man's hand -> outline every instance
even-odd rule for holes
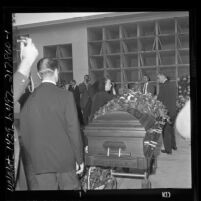
[[[21,50],[20,52],[21,62],[18,68],[18,71],[24,75],[28,77],[31,69],[31,67],[38,55],[38,51],[33,43],[31,38],[22,38],[22,40],[20,42],[20,46]]]
[[[84,163],[83,163],[79,165],[76,163],[76,174],[82,174],[84,170]]]
[[[30,62],[30,65],[32,65],[38,55],[38,51],[35,46],[32,42],[32,39],[30,38],[23,38],[21,42],[20,43],[20,50],[21,48],[20,54],[21,60],[26,60]]]

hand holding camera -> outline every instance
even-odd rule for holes
[[[16,42],[20,42],[20,54],[21,62],[18,69],[19,72],[28,77],[31,69],[31,67],[38,55],[38,51],[35,46],[32,42],[32,39],[30,38],[25,37],[21,37],[21,39]]]
[[[20,56],[21,60],[26,60],[30,62],[31,65],[35,60],[38,55],[38,51],[35,46],[32,42],[32,39],[30,38],[25,37],[21,37],[21,38],[22,39],[17,41],[20,42]]]

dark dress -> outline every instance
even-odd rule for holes
[[[95,113],[97,111],[101,108],[100,107],[104,106],[106,104],[115,97],[115,96],[105,91],[101,91],[97,93],[96,93],[93,98],[91,111],[90,120],[92,120]]]
[[[146,88],[147,93],[151,93],[153,97],[154,96],[156,95],[156,86],[153,84],[149,82],[147,84],[147,90]],[[145,82],[142,86],[142,92],[144,93],[145,84],[146,84]]]

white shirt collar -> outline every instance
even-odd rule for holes
[[[51,83],[55,85],[57,84],[53,81],[51,80],[43,80],[42,83]]]

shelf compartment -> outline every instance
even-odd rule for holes
[[[94,55],[103,55],[103,53],[102,42],[92,42],[88,44],[88,46],[89,56]]]
[[[159,69],[159,73],[161,73],[165,74],[168,78],[168,79],[172,80],[176,80],[176,66],[168,66],[166,67],[160,67]]]
[[[104,35],[105,33],[104,37],[104,40],[108,40],[119,39],[120,38],[119,35],[119,26],[113,25],[115,26],[109,26],[104,28],[104,33],[105,31]]]
[[[122,27],[121,32],[122,37],[120,38],[130,38],[137,37],[137,24],[130,23],[128,24],[124,24],[120,27]]]
[[[189,64],[189,58],[190,60],[189,55],[189,50],[178,50],[178,55],[177,53],[178,59],[177,57],[178,61],[178,64]]]
[[[158,50],[170,50],[175,49],[175,35],[168,35],[166,36],[159,36],[158,39]]]
[[[65,83],[69,83],[72,79],[73,81],[73,72],[61,72],[59,75],[61,83],[63,81],[65,81]]]
[[[72,58],[72,45],[70,44],[66,45],[61,45],[57,46],[57,50],[56,54],[57,58]]]
[[[143,75],[147,75],[150,79],[150,81],[156,81],[157,75],[157,68],[156,67],[154,68],[143,68],[141,69],[142,75],[143,77]]]
[[[160,51],[158,55],[159,61],[159,65],[172,65],[176,63],[175,60],[175,55],[176,57],[175,52],[174,50],[171,51]]]
[[[137,69],[131,69],[127,70],[124,70],[123,72],[124,76],[124,80],[128,82],[138,82],[139,80],[139,70]]]
[[[177,45],[179,49],[185,48],[189,48],[189,34],[179,34],[177,37]]]
[[[103,40],[103,29],[101,27],[97,27],[95,28],[88,28],[88,41],[99,41]]]
[[[120,53],[121,52],[120,49],[120,41],[112,41],[108,42],[105,42],[104,49],[105,53],[107,54],[111,54]]]
[[[110,78],[113,82],[121,82],[121,72],[122,71],[118,70],[114,69],[116,70],[107,70],[106,72],[106,76]]]
[[[155,35],[155,22],[153,21],[147,21],[149,22],[144,22],[139,24],[139,32],[140,36],[151,36]]]
[[[138,47],[139,51],[151,51],[156,50],[156,46],[155,37],[150,37],[146,38],[140,38],[138,42],[139,42]]]
[[[56,45],[54,46],[46,46],[43,48],[44,52],[44,57],[55,58],[56,58],[57,46]]]
[[[123,67],[138,67],[138,54],[126,54],[122,56],[122,59]]]
[[[175,33],[175,20],[173,19],[162,19],[164,20],[159,20],[158,23],[158,31],[159,35],[167,34],[171,34]]]
[[[140,66],[155,66],[156,64],[156,52],[143,52],[145,53],[140,53]]]
[[[177,21],[177,27],[178,33],[189,33],[189,18],[188,17],[184,17],[182,18],[178,18]]]
[[[106,68],[120,68],[121,66],[120,55],[107,55],[106,58]]]
[[[93,56],[89,57],[89,65],[90,69],[99,69],[104,68],[104,61],[103,56]]]
[[[178,66],[177,70],[178,68],[178,76],[179,78],[183,76],[189,75],[190,73],[190,71],[189,66]]]
[[[122,45],[122,49],[124,53],[133,52],[137,52],[138,50],[138,43],[137,39],[125,39],[127,40],[123,40],[121,44]]]
[[[61,72],[72,71],[73,69],[72,63],[72,59],[62,59],[58,60],[58,61]]]
[[[96,71],[92,70],[90,72],[90,76],[94,78],[94,80],[98,80],[99,79],[104,78],[104,70],[100,70]]]

